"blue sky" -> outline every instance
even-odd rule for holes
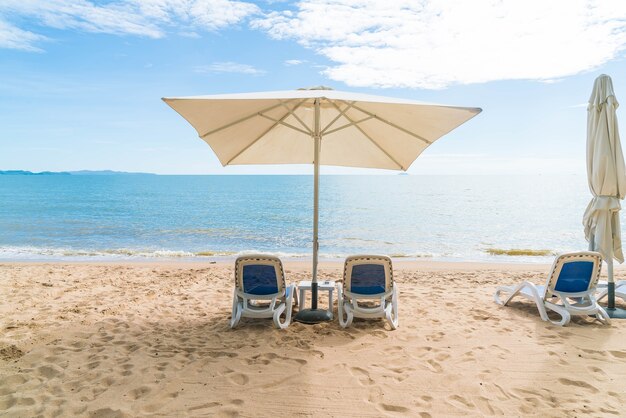
[[[160,97],[287,89],[324,84],[337,89],[451,104],[483,107],[483,113],[430,147],[408,171],[417,174],[584,174],[586,106],[594,78],[603,72],[612,76],[618,100],[626,95],[626,1],[447,1],[311,0],[298,2],[206,0],[17,1],[2,0],[0,8],[0,169],[53,170],[107,169],[177,174],[310,173],[311,167],[222,167],[210,149],[187,123],[161,101]],[[325,173],[360,173],[368,170],[325,168]]]

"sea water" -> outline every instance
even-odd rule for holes
[[[200,259],[204,257],[229,256],[247,252],[266,252],[288,257],[310,257],[312,247],[313,181],[312,176],[189,176],[121,175],[84,175],[0,176],[0,260],[38,259],[114,259],[168,257]],[[591,197],[585,176],[419,176],[415,175],[329,176],[320,177],[320,255],[324,258],[337,258],[356,253],[376,253],[408,258],[468,261],[547,261],[557,252],[587,249],[582,223],[583,213]]]

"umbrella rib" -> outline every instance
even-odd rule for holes
[[[364,118],[363,119],[346,124],[332,130],[326,132],[325,134],[330,134],[347,128],[351,126],[360,124],[361,123],[374,118],[374,116],[368,116]]]
[[[353,101],[352,101],[342,110],[340,112],[321,132],[323,136],[329,128],[357,102]]]
[[[355,124],[353,126],[357,129],[371,142],[382,152],[402,170],[405,170],[404,166],[401,164],[385,150],[369,135],[359,126],[359,125]],[[347,120],[353,123],[354,123],[350,117],[346,115],[345,116]],[[335,106],[339,111],[339,109],[335,102],[331,102],[333,106]]]
[[[300,119],[294,111],[303,103],[306,99],[300,102],[292,109],[289,108],[285,102],[281,101],[281,102],[288,112],[288,115],[285,115],[285,117],[289,115],[290,114],[308,131],[311,136],[314,134],[312,130]]]
[[[428,140],[412,132],[393,123],[374,114],[355,105],[354,108],[378,120],[409,135],[421,140],[428,144],[432,144],[432,141],[428,141]]]
[[[289,128],[298,131],[308,136],[312,135],[310,133],[295,126],[290,124],[283,121],[284,118],[279,119],[275,119],[271,117],[261,113],[259,113],[259,116],[263,117],[271,121],[275,122],[275,124],[280,124]],[[286,116],[290,115],[290,113],[286,113],[288,114],[284,116]]]
[[[282,105],[284,102],[281,101],[281,103],[271,106],[267,108],[244,117],[234,121],[201,135],[200,134],[200,138],[204,139],[206,137],[235,125],[250,119],[257,116],[263,112],[266,112],[274,109]],[[295,100],[295,99],[286,101],[289,102]]]
[[[227,161],[225,165],[229,165],[232,161],[238,157],[266,135],[280,123],[277,121],[261,134],[253,141],[240,151],[234,156]],[[307,99],[302,100],[294,106],[293,110],[295,110],[303,104]],[[288,117],[292,113],[287,113],[281,117],[281,121]]]

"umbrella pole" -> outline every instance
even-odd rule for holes
[[[626,319],[626,310],[619,308],[615,306],[615,287],[613,267],[613,259],[612,254],[610,258],[607,262],[608,284],[607,283],[608,296],[608,305],[606,309],[605,309],[610,318],[617,319]]]
[[[613,264],[613,260],[611,256],[611,260],[607,260],[608,280],[608,309],[615,310],[615,286],[614,279]]]
[[[608,305],[606,309],[605,309],[610,318],[617,319],[626,319],[626,310],[619,308],[615,307],[615,293],[614,270],[613,252],[612,249],[610,255],[606,261],[607,265],[608,282],[607,284],[608,296],[607,294],[608,301]]]
[[[308,324],[314,324],[332,320],[332,312],[328,310],[318,309],[318,287],[317,278],[318,256],[319,245],[318,238],[319,208],[319,175],[321,139],[320,118],[320,99],[315,99],[314,105],[315,109],[315,122],[313,139],[314,143],[314,205],[313,240],[313,249],[312,272],[311,288],[312,300],[311,309],[304,309],[299,311],[295,318],[296,321]],[[332,310],[332,305],[328,308]]]
[[[319,155],[321,138],[320,137],[320,118],[319,99],[315,99],[315,132],[313,140],[314,140],[314,211],[313,234],[313,249],[312,272],[312,282],[311,286],[312,296],[312,310],[316,310],[318,302],[318,288],[317,277],[318,255],[319,246],[318,237],[319,209]]]

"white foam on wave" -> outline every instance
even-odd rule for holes
[[[44,260],[48,261],[79,260],[98,260],[169,259],[215,259],[234,258],[241,255],[258,254],[271,255],[283,258],[293,258],[310,259],[312,254],[308,251],[295,252],[259,250],[255,249],[236,251],[222,250],[192,251],[161,249],[131,249],[127,248],[107,249],[81,249],[26,246],[0,246],[0,260],[9,261],[31,261]],[[445,252],[441,253],[412,253],[392,252],[387,254],[395,259],[464,262],[468,261],[500,263],[504,262],[523,263],[546,263],[552,260],[554,256],[527,256],[493,255],[484,253],[468,254],[462,254]],[[345,253],[320,253],[319,258],[323,260],[340,260],[351,254]]]

